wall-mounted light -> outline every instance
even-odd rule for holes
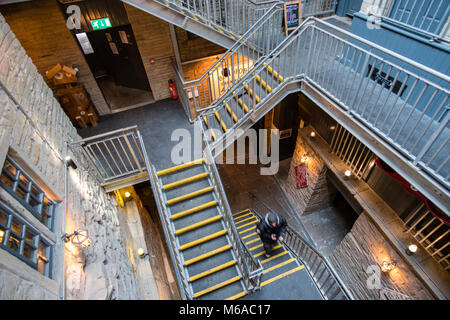
[[[407,248],[406,252],[408,255],[412,255],[416,253],[418,249],[418,246],[414,244],[410,244]]]
[[[350,170],[346,170],[344,173],[345,176],[347,177],[351,177],[352,173]]]
[[[126,199],[129,199],[131,197],[131,193],[127,191],[126,190],[125,194],[124,194]]]
[[[70,241],[76,246],[82,247],[85,248],[89,246],[91,242],[91,241],[88,235],[88,231],[85,229],[81,229],[79,230],[75,230],[73,233],[69,234],[65,233],[64,238],[66,243]]]
[[[71,157],[70,156],[66,156],[65,159],[65,161],[66,165],[74,169],[75,171],[77,168],[77,167],[75,163]]]
[[[334,126],[330,126],[329,129],[333,131],[334,130],[337,128]]]
[[[139,248],[137,251],[137,253],[139,257],[139,258],[143,259],[144,257],[149,256],[149,254],[145,252],[146,251],[142,248]]]
[[[382,271],[386,273],[392,271],[396,266],[396,262],[394,261],[383,261],[383,263],[381,265],[381,271]]]
[[[310,134],[310,137],[314,138],[316,135],[316,134],[313,130]]]
[[[305,155],[302,155],[300,162],[301,160],[301,163],[306,163],[308,159],[308,158],[307,154],[303,154]]]

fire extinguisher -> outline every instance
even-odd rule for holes
[[[171,96],[173,100],[177,100],[178,99],[178,95],[176,87],[174,82],[171,78],[168,82],[169,84],[169,88],[171,95]]]

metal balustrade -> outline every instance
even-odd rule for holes
[[[103,186],[109,191],[135,183],[147,180],[147,167],[145,161],[145,152],[143,148],[143,144],[139,143],[137,126],[133,126],[126,128],[117,130],[73,142],[72,145],[78,145],[86,158],[95,170],[102,186]]]
[[[235,258],[238,268],[242,275],[242,278],[247,295],[248,294],[259,289],[260,287],[260,281],[264,271],[260,261],[256,260],[247,246],[242,240],[237,230],[231,209],[228,202],[216,165],[215,160],[211,152],[209,145],[205,139],[202,139],[203,154],[204,156],[206,166],[213,182],[218,200],[218,205],[222,213],[223,220],[228,232]],[[202,137],[206,136],[204,131],[202,131]]]
[[[399,152],[406,162],[412,163],[418,170],[424,171],[443,187],[443,192],[448,194],[450,170],[448,165],[450,149],[449,141],[450,133],[449,91],[450,77],[318,19],[309,17],[301,26],[294,31],[269,54],[254,66],[251,71],[227,91],[220,100],[202,111],[199,116],[206,123],[212,123],[220,118],[224,133],[217,136],[212,145],[212,149],[218,148],[223,142],[252,117],[256,119],[275,106],[269,102],[277,95],[283,94],[283,90],[291,83],[306,83],[320,93],[335,102],[342,111],[374,136]],[[274,77],[274,71],[283,78]]]
[[[447,0],[373,0],[370,6],[364,10],[370,15],[378,17],[385,21],[401,26],[421,35],[426,36],[434,40],[450,42],[450,19],[449,21],[450,7]]]
[[[277,3],[270,8],[261,18],[246,31],[244,35],[211,66],[199,79],[188,81],[183,81],[181,76],[178,71],[176,72],[179,84],[185,89],[180,90],[182,93],[182,103],[191,121],[196,118],[197,113],[219,100],[226,90],[232,86],[244,76],[245,76],[255,63],[275,48],[285,37],[281,29],[283,9],[283,4]]]
[[[427,209],[422,202],[416,209],[407,216],[404,220],[406,232],[410,233],[429,254],[434,259],[445,268],[444,269],[450,272],[450,226],[434,215]]]
[[[315,249],[296,231],[288,225],[285,232],[283,241],[282,242],[288,249],[305,267],[315,285],[324,299],[329,300],[350,300],[354,298],[345,287],[337,274],[333,268],[321,254]],[[250,197],[254,200],[251,211],[262,220],[264,219],[262,212],[275,212],[262,200],[253,194],[249,193]]]

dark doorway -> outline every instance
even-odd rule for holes
[[[86,59],[92,71],[97,78],[107,75],[113,78],[116,85],[143,90],[150,91],[150,87],[148,81],[139,51],[132,31],[131,24],[117,27],[94,31],[87,33],[88,38],[92,46],[94,53],[86,55]]]
[[[154,102],[154,100],[146,72],[127,13],[123,4],[120,0],[91,0],[89,1],[76,2],[76,6],[80,8],[81,18],[79,29],[74,29],[73,34],[79,44],[91,71],[112,111],[116,112],[145,105]],[[65,16],[69,20],[68,11],[70,4],[60,4]]]

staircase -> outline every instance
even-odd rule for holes
[[[225,299],[246,290],[241,281],[242,277],[236,265],[236,258],[232,250],[232,243],[229,238],[229,233],[223,221],[223,213],[218,206],[218,198],[215,192],[210,173],[204,163],[204,159],[198,160],[157,172],[158,180],[158,185],[163,193],[164,204],[170,217],[170,224],[168,228],[175,240],[177,249],[192,292],[195,299]]]
[[[448,164],[450,148],[450,113],[448,109],[450,77],[401,56],[316,18],[309,18],[271,51],[253,63],[246,74],[231,85],[208,107],[196,110],[198,121],[202,121],[214,155],[219,154],[259,120],[279,102],[291,93],[302,92],[367,145],[374,153],[385,156],[383,160],[409,181],[421,192],[444,211],[449,212],[450,168]]]

